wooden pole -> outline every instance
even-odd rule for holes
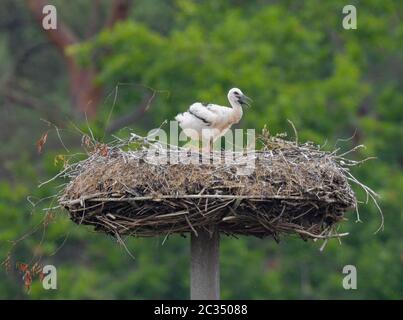
[[[219,233],[216,229],[212,234],[204,230],[198,230],[198,235],[196,236],[192,231],[191,236],[191,293],[190,291],[191,300],[220,300],[219,267]]]

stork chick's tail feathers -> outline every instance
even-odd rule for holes
[[[190,137],[193,140],[198,140],[200,137],[199,131],[195,129],[193,124],[191,114],[190,116],[189,112],[179,113],[175,118],[175,120],[179,122],[178,123],[181,129],[182,129],[186,136]]]
[[[184,120],[184,116],[183,113],[178,113],[180,114],[176,115],[175,120],[179,122],[180,123]]]

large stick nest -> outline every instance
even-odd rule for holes
[[[332,152],[323,151],[318,147],[308,143],[302,145],[277,138],[270,138],[265,141],[265,147],[253,155],[253,161],[239,159],[230,163],[223,161],[201,164],[164,162],[160,155],[166,153],[166,149],[160,148],[158,154],[148,152],[162,146],[157,143],[151,143],[133,134],[129,140],[116,140],[114,144],[97,146],[88,158],[65,169],[62,173],[71,179],[60,196],[59,203],[69,211],[72,220],[79,224],[93,225],[96,230],[119,237],[123,235],[142,236],[170,235],[176,233],[183,234],[213,227],[228,235],[251,235],[259,237],[271,236],[277,240],[282,233],[297,234],[304,238],[326,238],[339,235],[334,226],[344,218],[345,211],[357,206],[356,198],[347,180],[354,180],[347,167],[356,163]],[[167,152],[180,154],[189,160],[201,155],[186,153],[181,148]],[[127,146],[140,141],[140,147],[135,151],[127,150]],[[216,160],[223,154],[215,151]]]

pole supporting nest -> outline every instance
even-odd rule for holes
[[[190,291],[191,300],[220,300],[219,261],[219,231],[215,228],[212,233],[205,230],[198,230],[197,236],[193,231],[191,235],[191,293]]]

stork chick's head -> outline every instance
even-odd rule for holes
[[[233,88],[229,90],[228,95],[228,99],[232,106],[236,105],[245,106],[243,105],[249,106],[252,100],[244,94],[243,94],[241,90],[237,88]]]

